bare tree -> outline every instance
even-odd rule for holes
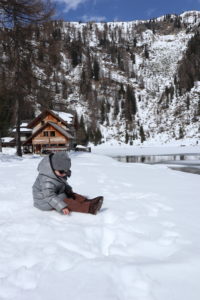
[[[6,74],[9,77],[10,87],[15,98],[15,105],[16,129],[16,135],[17,155],[22,157],[20,133],[21,113],[27,96],[31,94],[31,80],[33,76],[30,57],[32,56],[35,46],[32,38],[33,28],[37,25],[48,21],[53,14],[54,10],[50,0],[0,0],[0,37],[3,42],[3,46],[7,56],[7,64],[9,64],[9,73]]]

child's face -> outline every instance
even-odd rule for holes
[[[55,174],[60,177],[65,177],[67,174],[68,173],[62,170],[55,170]]]

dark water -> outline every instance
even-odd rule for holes
[[[199,167],[200,165],[200,154],[177,154],[175,155],[151,155],[145,156],[147,155],[137,156],[121,156],[113,157],[117,160],[122,162],[133,163],[138,163],[155,164],[159,164],[166,163],[164,164],[171,163],[175,164],[178,162],[184,164],[192,164],[192,163],[194,160],[196,165],[196,161],[199,161]]]
[[[171,169],[186,172],[197,174],[200,174],[200,154],[177,154],[173,155],[152,155],[132,156],[122,156],[112,157],[115,159],[121,162],[131,163],[135,163],[156,164],[168,164]],[[171,167],[171,165],[176,165],[176,167]]]
[[[179,171],[184,172],[195,174],[196,174],[200,175],[200,168],[194,167],[170,167],[170,169]]]

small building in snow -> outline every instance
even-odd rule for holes
[[[16,142],[14,137],[2,137],[1,140],[2,147],[15,147]]]
[[[75,151],[90,152],[91,152],[91,147],[87,147],[82,145],[77,145],[74,147]]]

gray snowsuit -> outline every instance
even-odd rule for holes
[[[43,158],[38,167],[39,173],[34,184],[32,188],[33,193],[34,205],[38,209],[47,211],[49,210],[56,209],[59,213],[64,208],[68,206],[64,200],[67,196],[66,192],[72,190],[72,189],[67,183],[65,179],[57,176],[54,172],[51,163],[51,154]]]

